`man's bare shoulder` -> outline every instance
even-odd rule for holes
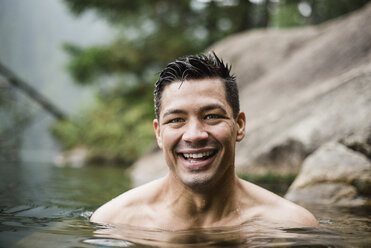
[[[255,214],[260,217],[271,220],[275,222],[281,223],[288,226],[318,226],[318,223],[315,217],[309,211],[302,207],[275,194],[261,187],[246,181],[241,180],[244,188],[249,195],[249,199],[252,199],[254,203]]]
[[[149,214],[148,211],[150,206],[153,205],[158,198],[157,196],[159,193],[161,187],[162,179],[159,179],[143,185],[132,189],[120,195],[98,208],[93,214],[90,219],[90,221],[98,223],[109,224],[132,224],[133,220],[139,221],[144,216]]]

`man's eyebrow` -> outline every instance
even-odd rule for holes
[[[212,104],[205,106],[201,108],[201,111],[204,112],[217,109],[221,110],[224,114],[227,114],[227,112],[224,106],[220,104]]]
[[[170,109],[166,111],[162,116],[162,118],[163,118],[169,115],[174,114],[185,114],[186,112],[182,110],[178,109]]]

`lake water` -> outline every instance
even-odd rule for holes
[[[258,220],[236,227],[191,230],[174,232],[166,232],[158,230],[146,230],[123,226],[119,227],[99,226],[89,222],[89,217],[98,206],[130,188],[130,179],[122,168],[110,167],[59,168],[48,164],[2,163],[0,167],[0,247],[130,247],[371,247],[371,207],[353,208],[325,206],[320,205],[304,206],[312,211],[321,223],[319,228],[302,228],[288,229],[268,227]]]

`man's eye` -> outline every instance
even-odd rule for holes
[[[183,121],[183,119],[181,118],[175,118],[170,120],[169,119],[168,123],[179,123]]]
[[[206,120],[214,119],[218,119],[222,117],[221,116],[216,114],[209,114],[204,117]]]

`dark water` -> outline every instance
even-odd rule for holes
[[[285,229],[277,227],[268,227],[258,220],[236,227],[191,230],[174,232],[166,232],[158,230],[147,230],[131,228],[123,226],[119,227],[100,226],[90,223],[88,220],[93,211],[100,205],[113,197],[130,188],[130,181],[123,169],[114,167],[59,168],[46,164],[4,164],[0,164],[0,247],[371,247],[371,208],[339,208],[327,206],[304,206],[311,210],[321,222],[320,228]]]

